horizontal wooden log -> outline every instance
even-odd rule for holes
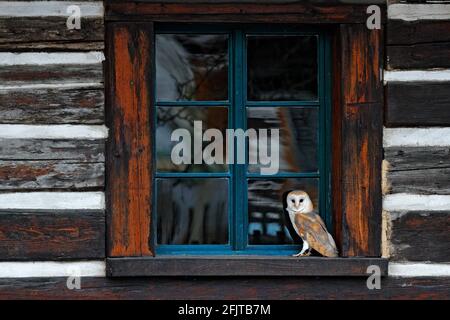
[[[34,139],[0,139],[0,160],[75,160],[79,162],[104,162],[105,158],[105,142],[102,140],[56,140]]]
[[[365,23],[367,19],[367,3],[349,4],[323,2],[293,3],[285,2],[270,3],[266,2],[238,3],[236,1],[220,2],[207,1],[186,3],[182,2],[177,3],[160,1],[159,3],[134,1],[125,2],[107,1],[105,12],[106,20],[140,19],[145,18],[155,22],[164,21],[189,22],[235,22],[239,23],[246,22],[289,23]]]
[[[416,127],[425,126],[450,126],[450,82],[388,82],[386,90],[385,125],[389,127],[400,126],[412,126]]]
[[[27,49],[36,50],[84,50],[102,50],[104,47],[104,25],[102,16],[94,17],[84,17],[82,12],[80,29],[68,29],[66,24],[68,16],[54,17],[0,17],[0,50],[23,50]]]
[[[450,194],[450,147],[424,147],[420,148],[404,147],[392,147],[385,149],[385,158],[388,163],[387,181],[389,193],[405,193],[430,195],[435,194],[441,194],[443,195]]]
[[[59,161],[0,161],[0,190],[15,190],[17,191],[30,190],[67,189],[73,190],[84,189],[101,189],[104,185],[105,174],[104,171],[104,163],[92,163],[61,160]]]
[[[180,257],[156,256],[158,257],[111,258],[107,259],[107,275],[120,277],[129,276],[360,276],[367,277],[367,267],[374,265],[379,267],[382,275],[386,275],[388,263],[386,259],[376,258],[334,258],[312,257],[305,259],[299,259],[291,257],[249,256],[202,256]]]
[[[77,83],[103,83],[103,72],[101,63],[95,64],[84,64],[76,65],[72,64],[50,65],[22,65],[0,66],[0,88],[17,87],[33,84],[52,84]]]
[[[72,89],[70,88],[61,90],[56,89],[16,90],[0,90],[0,123],[21,124],[100,124],[104,123],[104,92],[100,89]]]
[[[422,261],[445,262],[450,262],[450,211],[437,211],[433,212],[423,211],[412,211],[408,212],[391,212],[390,214],[393,218],[391,222],[391,232],[390,241],[391,245],[390,252],[390,259],[398,261]]]
[[[388,68],[392,69],[423,68],[444,68],[450,66],[450,59],[447,58],[450,54],[450,21],[440,20],[423,20],[415,21],[389,20],[387,26],[387,44]]]
[[[404,193],[428,195],[450,195],[450,168],[439,168],[437,169],[429,168],[427,169],[421,169],[409,171],[388,171],[387,177],[389,188],[389,193]]]
[[[416,69],[439,68],[446,68],[450,67],[450,59],[448,58],[450,55],[450,42],[446,42],[444,43],[434,43],[410,45],[403,45],[387,46],[386,50],[388,64],[387,65],[388,69]]]
[[[430,168],[436,169],[441,168],[448,168],[450,165],[450,146],[446,147],[389,147],[384,149],[385,158],[389,164],[390,170],[399,171],[405,171],[422,170]]]
[[[97,278],[81,278],[81,290],[68,290],[67,285],[67,278],[0,279],[0,299],[127,299],[171,300],[200,299],[206,300],[217,299],[234,300],[247,299],[263,300],[268,299],[294,300],[307,299],[383,299],[387,300],[402,299],[450,299],[450,278],[382,278],[380,290],[368,290],[364,278],[282,278],[260,278],[246,277],[225,279],[221,278],[154,278],[127,278],[119,279]]]
[[[399,20],[389,20],[386,27],[387,30],[386,45],[411,45],[424,44],[443,43],[450,42],[450,21],[434,20],[407,21]]]
[[[0,211],[0,260],[44,260],[67,259],[85,259],[102,258],[105,254],[105,215],[103,211],[68,211],[41,213],[26,212],[19,213]]]

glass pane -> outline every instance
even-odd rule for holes
[[[225,148],[225,133],[228,123],[228,111],[226,107],[157,107],[157,114],[156,142],[156,163],[158,172],[227,172]],[[197,151],[194,148],[194,121],[201,121],[201,124],[203,132],[210,128],[218,129],[222,134],[223,140],[222,147],[212,150],[211,155],[216,157],[217,162],[209,165],[202,160],[202,164],[194,164],[196,156],[203,160],[202,153],[206,146],[214,142],[216,138],[211,138],[211,142],[203,142],[202,148]],[[172,132],[177,129],[186,129],[189,133],[189,137],[178,137],[176,141],[171,141]],[[186,156],[188,161],[181,163],[172,160],[172,150],[177,150],[176,154],[179,158]],[[215,150],[222,150],[223,161],[219,161],[220,159],[219,154],[216,154]],[[190,150],[190,156],[185,152]]]
[[[318,172],[318,167],[317,147],[318,145],[318,109],[314,108],[282,107],[247,107],[248,128],[259,129],[279,129],[279,172]],[[248,169],[250,173],[260,173],[260,168],[265,166],[257,164],[249,164]],[[270,149],[266,152],[270,155]]]
[[[290,222],[288,214],[286,210],[286,197],[289,192],[295,190],[302,190],[308,193],[314,205],[315,209],[318,209],[319,198],[318,179],[308,178],[286,178],[288,179],[254,180],[248,180],[248,212],[249,226],[248,230],[249,240],[249,244],[254,245],[262,244],[266,245],[301,244],[301,240],[295,232]]]
[[[158,100],[170,101],[205,100],[223,101],[228,99],[228,35],[182,34],[160,34],[156,36],[156,74],[157,94]]]
[[[157,197],[157,240],[158,244],[228,244],[228,180],[224,178],[216,179],[174,179],[156,179]]]
[[[259,101],[317,100],[318,94],[318,81],[317,76],[318,72],[317,59],[317,36],[298,36],[292,35],[280,36],[247,36],[247,59],[248,73],[247,94],[248,100]]]

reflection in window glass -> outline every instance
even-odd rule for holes
[[[223,101],[228,99],[228,35],[176,34],[160,34],[156,36],[156,72],[157,96],[159,101],[175,101],[202,100]]]
[[[224,107],[158,107],[157,111],[156,146],[156,158],[157,170],[160,172],[223,172],[227,171],[227,165],[223,163],[219,164],[194,164],[194,121],[202,121],[202,127],[203,131],[209,128],[217,129],[221,131],[224,140],[226,136],[225,133],[228,123],[228,110]],[[173,146],[182,144],[186,145],[186,151],[190,143],[191,157],[191,164],[174,164],[171,158]],[[177,129],[187,129],[190,134],[191,140],[183,140],[172,142],[171,137],[172,132]],[[225,144],[224,142],[222,152],[225,160],[226,155]],[[202,150],[207,145],[212,142],[204,142]]]
[[[279,136],[280,142],[279,149],[280,155],[279,172],[317,172],[318,168],[317,143],[318,141],[318,109],[313,108],[279,107],[247,107],[248,128],[259,129],[280,129]],[[260,164],[248,165],[248,170],[253,173],[260,172]],[[269,150],[264,154],[271,154]]]
[[[157,197],[157,240],[158,244],[228,244],[228,180],[225,178],[214,179],[210,178],[202,179],[156,179]]]
[[[247,62],[248,68],[247,75],[248,79],[247,88],[247,94],[248,100],[259,101],[317,100],[318,95],[317,62],[317,38],[314,36],[302,36],[288,35],[286,36],[248,36],[247,41]]]
[[[248,212],[249,226],[248,228],[249,244],[253,245],[264,244],[264,245],[301,244],[302,242],[292,227],[287,213],[285,200],[287,193],[293,190],[303,190],[308,193],[313,203],[316,211],[318,210],[319,194],[318,183],[318,179],[306,178],[289,178],[285,179],[254,179],[248,181]]]

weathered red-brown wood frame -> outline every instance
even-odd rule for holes
[[[333,102],[332,191],[335,234],[342,257],[366,257],[379,258],[381,254],[381,176],[383,111],[383,86],[381,76],[383,59],[382,30],[370,30],[366,27],[367,5],[332,4],[296,3],[233,3],[206,1],[188,1],[181,3],[167,1],[119,2],[109,0],[106,5],[107,35],[107,86],[108,90],[107,119],[110,130],[107,159],[107,178],[108,274],[113,275],[149,275],[166,273],[156,271],[172,266],[170,274],[204,275],[205,269],[200,266],[207,261],[214,264],[217,275],[237,274],[246,267],[252,270],[252,275],[267,274],[267,262],[272,267],[270,275],[276,275],[278,270],[280,275],[310,275],[311,270],[318,270],[317,275],[364,275],[364,265],[374,264],[374,259],[309,259],[302,260],[283,259],[275,260],[231,258],[225,260],[211,257],[186,261],[166,258],[147,258],[154,256],[151,233],[152,165],[152,118],[153,22],[256,23],[326,24],[333,36]],[[384,260],[378,259],[384,273],[387,265]]]

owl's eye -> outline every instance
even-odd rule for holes
[[[290,201],[293,203],[295,203],[295,200],[293,199]]]
[[[300,199],[300,203],[302,203],[304,200],[305,199]]]

